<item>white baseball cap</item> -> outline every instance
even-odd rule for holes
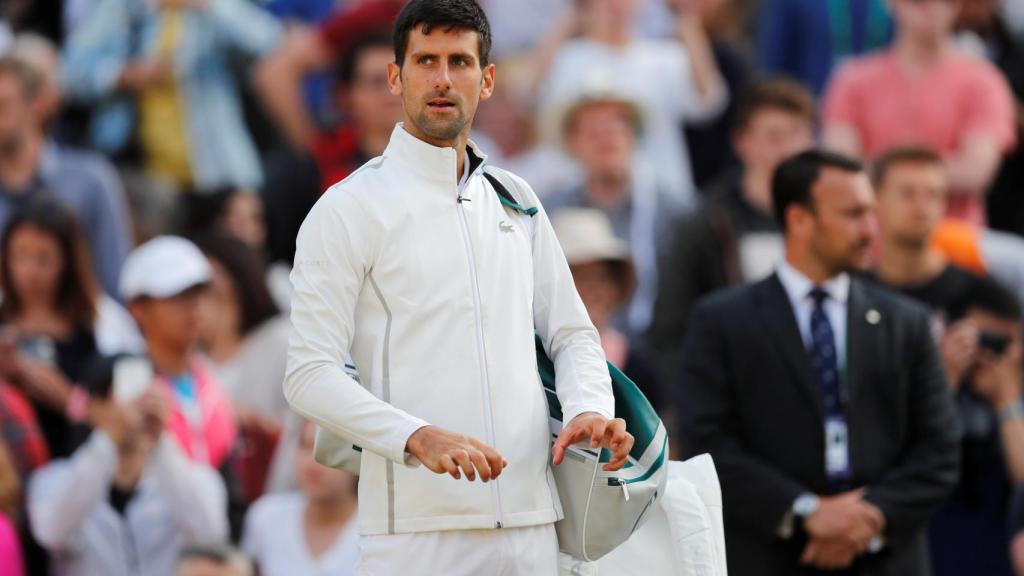
[[[207,260],[199,249],[191,242],[183,238],[174,236],[161,236],[148,241],[131,252],[124,262],[121,273],[119,287],[122,298],[127,302],[140,297],[170,298],[196,286],[208,283],[211,279],[212,271]]]

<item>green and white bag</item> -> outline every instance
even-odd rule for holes
[[[616,472],[605,472],[600,468],[610,460],[611,453],[603,448],[599,452],[589,448],[589,441],[570,446],[561,464],[552,468],[565,517],[555,525],[561,551],[581,560],[595,561],[626,541],[647,519],[654,506],[664,493],[667,479],[668,447],[667,431],[654,409],[636,385],[610,362],[609,369],[615,401],[615,416],[625,420],[628,432],[634,436],[635,442],[626,465]],[[538,338],[536,343],[538,368],[548,401],[552,444],[562,429],[561,406],[556,394],[554,367]]]

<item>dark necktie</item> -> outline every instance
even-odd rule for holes
[[[833,492],[840,492],[848,489],[850,470],[848,451],[848,436],[839,369],[836,341],[832,326],[825,311],[824,303],[831,296],[822,288],[814,288],[809,294],[813,301],[813,308],[810,319],[811,343],[810,354],[813,368],[818,381],[824,410],[826,429],[826,470],[830,487]]]

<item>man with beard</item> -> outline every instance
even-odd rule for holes
[[[773,209],[785,237],[785,258],[774,275],[760,282],[715,295],[703,301],[692,313],[683,356],[683,386],[678,398],[684,456],[708,452],[714,457],[723,491],[728,561],[732,574],[818,574],[839,570],[858,575],[925,575],[928,567],[924,529],[928,519],[949,494],[957,479],[958,427],[942,366],[931,335],[927,310],[852,274],[865,270],[876,229],[874,196],[869,179],[858,162],[826,152],[809,151],[788,159],[775,171],[772,183]]]
[[[581,441],[613,452],[605,471],[623,467],[633,443],[623,420],[614,418],[614,400],[599,336],[587,315],[549,221],[529,186],[518,177],[486,165],[486,156],[467,138],[479,102],[492,94],[496,67],[489,63],[490,26],[474,0],[413,0],[399,13],[394,32],[395,62],[388,64],[390,91],[402,99],[404,122],[396,126],[386,151],[325,193],[306,219],[299,234],[293,274],[292,329],[285,396],[300,415],[362,448],[359,490],[360,574],[556,574],[558,549],[554,526],[562,511],[549,466],[549,415],[537,371],[534,336],[537,332],[555,365],[565,428],[553,447],[553,465],[560,464],[569,445]],[[361,381],[349,377],[344,363],[350,353]],[[502,184],[511,198],[501,197],[496,183]]]

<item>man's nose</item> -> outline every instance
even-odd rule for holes
[[[447,91],[451,86],[450,68],[446,62],[442,61],[442,63],[437,67],[434,78],[434,87],[440,91]]]

